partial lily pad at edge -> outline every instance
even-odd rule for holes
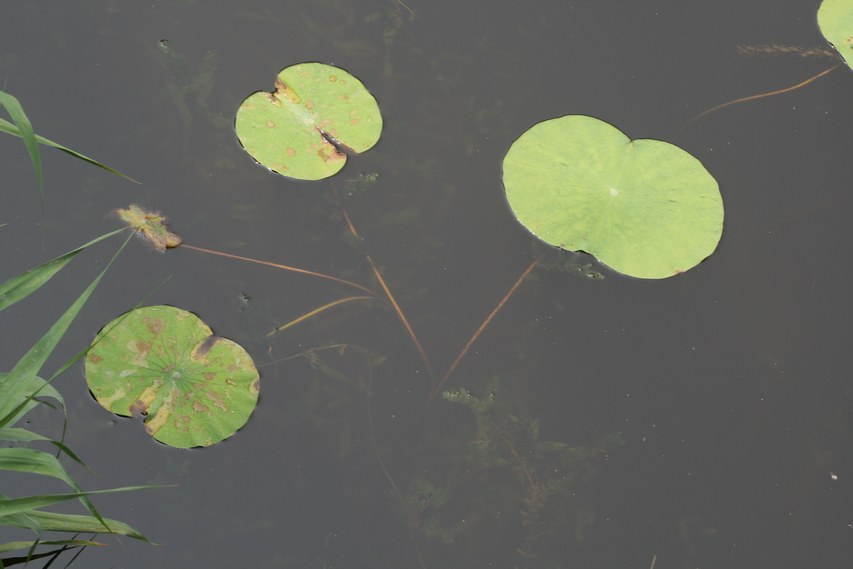
[[[236,133],[243,147],[257,162],[280,174],[297,179],[316,180],[330,177],[343,168],[348,156],[358,154],[372,148],[380,138],[383,122],[376,100],[358,79],[340,68],[310,61],[290,66],[278,72],[274,92],[256,91],[242,102],[237,112],[235,123]]]
[[[122,416],[143,416],[146,432],[159,441],[172,447],[187,448],[212,445],[231,436],[247,422],[257,403],[259,392],[259,374],[250,356],[241,346],[230,340],[214,336],[212,330],[199,318],[190,312],[169,306],[152,306],[136,309],[108,324],[96,337],[85,361],[85,375],[89,388],[96,399],[105,409]]]
[[[698,160],[677,146],[658,140],[642,139],[632,140],[611,124],[589,116],[571,115],[536,123],[513,143],[503,161],[503,178],[508,202],[517,219],[532,233],[547,243],[567,250],[587,252],[612,269],[630,276],[653,279],[666,278],[690,269],[714,252],[721,236],[724,212],[717,183]]]
[[[824,0],[819,7],[817,15],[819,28],[824,36],[838,51],[849,67],[853,68],[853,0]]]

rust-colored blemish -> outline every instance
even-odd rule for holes
[[[88,359],[91,363],[95,364],[100,363],[103,359],[102,357],[95,354],[90,353],[88,357]]]
[[[205,372],[201,375],[203,375],[204,379],[208,381],[213,381],[217,375],[213,372]]]
[[[193,402],[193,408],[196,412],[203,413],[209,412],[209,408],[200,401],[198,400],[197,400]]]
[[[322,159],[327,162],[331,162],[344,159],[345,155],[341,153],[335,148],[330,144],[326,143],[317,151],[317,155]]]
[[[217,393],[210,391],[206,391],[205,393],[211,400],[216,407],[223,411],[227,411],[227,408]]]
[[[351,118],[349,121],[350,126],[351,125],[355,125],[359,123],[360,122],[359,119],[355,118]]]
[[[136,340],[135,347],[137,352],[143,355],[147,354],[152,348],[152,343],[142,340]]]
[[[158,318],[149,317],[145,317],[143,320],[144,324],[149,331],[150,332],[158,335],[162,333],[165,328],[165,325],[162,319]]]
[[[288,156],[293,157],[295,156],[297,152],[295,151],[297,150],[292,147],[288,147],[285,152]]]
[[[330,75],[328,79],[331,82],[337,82],[338,78],[334,75]]]
[[[275,127],[275,123],[272,121],[270,120],[266,122],[266,124],[269,128],[273,128]]]
[[[252,393],[258,393],[259,391],[259,379],[256,379],[251,383],[249,387],[249,391]]]

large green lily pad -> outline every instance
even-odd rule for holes
[[[381,134],[383,122],[376,100],[358,79],[339,68],[319,63],[301,63],[283,69],[278,75],[273,92],[255,92],[244,100],[237,111],[235,127],[238,138],[245,149],[259,163],[276,172],[296,179],[315,180],[332,176],[344,166],[347,156],[361,153],[375,145]]]
[[[542,240],[564,249],[588,252],[616,271],[639,278],[665,278],[688,270],[710,255],[716,247],[722,232],[723,206],[717,183],[697,159],[676,146],[662,141],[645,139],[631,140],[614,126],[590,116],[571,115],[545,121],[533,126],[513,143],[503,162],[503,179],[509,204],[520,223]]]
[[[824,0],[818,10],[817,18],[820,29],[825,38],[832,43],[849,67],[853,68],[853,0]]]
[[[85,361],[85,374],[89,388],[99,403],[109,411],[122,416],[143,416],[146,431],[157,440],[173,447],[186,448],[212,445],[232,435],[247,422],[257,403],[259,391],[259,374],[251,358],[243,348],[232,341],[214,336],[210,328],[195,315],[187,311],[168,306],[152,306],[136,309],[108,324],[96,337]]]

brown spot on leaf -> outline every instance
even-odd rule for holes
[[[216,378],[216,374],[213,372],[204,372],[203,375],[204,379],[208,381],[212,381]]]
[[[135,348],[138,353],[144,356],[150,351],[152,347],[152,343],[142,340],[136,340],[135,344]]]
[[[296,149],[292,148],[293,147],[288,147],[285,152],[288,156],[293,157],[295,156],[297,152]]]
[[[145,317],[143,320],[144,324],[149,331],[153,334],[158,335],[162,333],[165,328],[165,325],[163,320],[159,318]]]
[[[273,128],[275,127],[275,123],[272,121],[270,120],[266,122],[266,124],[269,128]]]
[[[92,353],[88,354],[88,359],[91,363],[95,364],[100,363],[103,359],[102,357]]]
[[[322,159],[327,162],[331,162],[345,159],[345,155],[337,151],[334,147],[329,144],[325,144],[317,151],[317,155]]]
[[[198,400],[197,400],[193,402],[193,409],[197,412],[201,413],[205,413],[209,412],[209,408],[200,401]]]
[[[212,391],[206,391],[205,393],[210,399],[216,407],[223,411],[227,411],[228,409],[221,399],[218,394]]]
[[[251,383],[249,387],[249,391],[252,393],[258,393],[259,391],[259,379],[256,379]]]

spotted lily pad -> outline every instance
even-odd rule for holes
[[[817,18],[820,29],[825,38],[832,43],[849,67],[853,68],[853,0],[824,0],[818,10]]]
[[[361,153],[375,145],[381,134],[382,118],[376,101],[359,80],[342,69],[319,63],[301,63],[283,69],[278,75],[273,92],[255,92],[244,100],[237,111],[235,127],[238,138],[245,149],[259,163],[276,172],[296,179],[315,180],[331,177],[344,166],[348,156]]]
[[[186,448],[212,445],[232,435],[247,422],[257,403],[259,390],[259,374],[251,358],[243,348],[232,341],[214,336],[210,328],[195,315],[187,311],[168,306],[152,306],[136,309],[108,324],[96,337],[85,361],[85,374],[89,388],[99,403],[109,411],[122,416],[143,416],[146,431],[157,440],[173,447]]]
[[[688,270],[710,255],[715,249],[722,233],[723,206],[717,183],[697,159],[678,147],[662,141],[646,139],[631,140],[614,126],[592,117],[573,115],[545,121],[533,126],[513,143],[503,162],[503,178],[508,201],[517,219],[530,231],[544,241],[567,250],[588,252],[618,272],[641,278],[665,278]]]

